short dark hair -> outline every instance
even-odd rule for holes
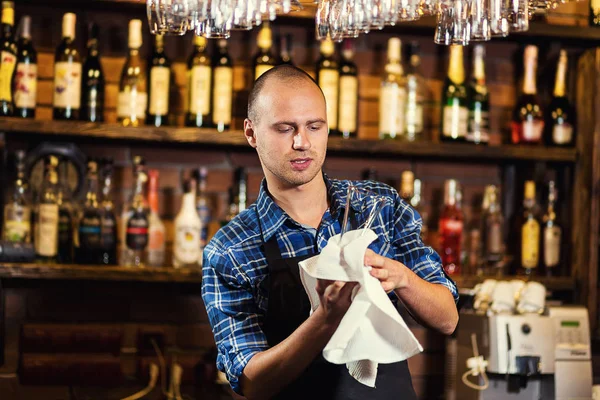
[[[280,80],[308,80],[316,86],[322,92],[316,82],[310,75],[300,68],[288,64],[284,64],[272,68],[261,75],[255,82],[249,94],[247,114],[249,119],[253,121],[257,121],[259,116],[257,115],[256,102],[262,90],[268,81],[273,79]]]

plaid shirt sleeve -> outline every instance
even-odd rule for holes
[[[394,229],[393,244],[396,250],[396,259],[408,267],[416,274],[423,279],[431,283],[444,285],[452,294],[455,302],[458,302],[458,290],[455,283],[444,274],[440,256],[430,247],[425,245],[420,238],[422,223],[421,215],[405,202],[396,193],[395,197],[394,222]]]
[[[213,240],[204,250],[202,296],[215,339],[217,350],[217,368],[225,373],[233,390],[241,395],[240,377],[249,360],[257,353],[268,349],[266,337],[262,330],[263,314],[259,309],[253,296],[253,291],[251,283],[246,274],[236,264],[226,251],[219,249]]]

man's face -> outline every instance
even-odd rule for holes
[[[281,185],[285,187],[294,187],[306,184],[314,179],[320,172],[325,159],[328,135],[325,101],[321,92],[313,83],[307,80],[296,80],[280,81],[274,80],[267,83],[261,92],[256,104],[257,108],[258,121],[251,121],[256,140],[256,148],[266,174],[270,174]]]

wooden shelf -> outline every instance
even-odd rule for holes
[[[485,279],[508,280],[518,279],[526,281],[534,281],[542,283],[548,290],[561,291],[571,291],[576,289],[576,280],[572,277],[553,277],[535,276],[531,277],[516,275],[518,276],[502,276],[504,277],[486,276],[462,275],[461,276],[452,277],[452,278],[460,289],[472,288],[479,283],[482,283]]]
[[[134,128],[121,126],[116,124],[105,124],[63,121],[41,121],[12,118],[0,118],[0,132],[8,134],[31,134],[52,137],[69,137],[75,139],[85,139],[89,138],[146,142],[195,145],[243,150],[251,150],[241,131],[231,131],[220,133],[213,129],[183,128],[168,127],[160,128],[146,126]],[[479,146],[462,143],[407,142],[352,139],[346,140],[336,137],[331,137],[328,148],[331,153],[372,156],[405,157],[436,159],[496,161],[503,160],[542,161],[571,163],[577,161],[577,151],[572,148],[552,148],[541,146],[516,146],[512,145],[494,146]]]

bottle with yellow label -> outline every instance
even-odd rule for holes
[[[536,189],[535,182],[531,181],[525,181],[524,206],[524,220],[521,229],[521,266],[524,268],[527,275],[531,275],[538,266],[539,262],[540,244],[540,223],[536,214]]]
[[[356,137],[358,128],[358,72],[356,64],[353,62],[354,54],[353,43],[346,39],[342,53],[342,59],[340,63],[340,78],[339,101],[339,106],[338,129],[341,135],[345,138]]]
[[[14,116],[25,118],[35,118],[35,112],[37,101],[37,75],[38,71],[37,60],[37,53],[33,45],[31,38],[31,17],[25,16],[21,19],[20,28],[20,33],[17,46],[18,48],[17,63],[13,86],[14,104],[15,107]]]
[[[233,86],[233,71],[232,62],[227,50],[227,40],[221,38],[218,42],[218,50],[215,54],[212,63],[214,76],[212,90],[212,125],[217,131],[222,132],[229,129],[231,124],[232,118]]]
[[[2,1],[2,16],[1,23],[2,37],[0,47],[0,116],[13,116],[12,81],[16,65],[17,57],[17,46],[14,39],[13,29],[14,23],[14,5],[13,1]]]
[[[80,55],[75,45],[76,17],[75,13],[67,13],[63,15],[62,28],[62,40],[56,50],[55,56],[54,73],[53,114],[53,119],[58,120],[78,120],[80,115],[81,95],[82,67]]]
[[[334,43],[329,37],[321,42],[320,48],[321,56],[317,63],[316,70],[317,83],[321,89],[325,97],[327,114],[327,119],[330,135],[337,135],[338,129],[338,115],[339,75],[338,63],[334,57],[335,47]]]
[[[186,120],[185,125],[191,127],[204,127],[208,126],[210,122],[211,106],[211,96],[212,74],[211,61],[206,51],[207,43],[207,39],[201,36],[194,36],[194,49],[188,60],[188,98]]]
[[[149,88],[148,89],[149,97],[146,124],[158,127],[168,124],[170,85],[171,71],[170,69],[171,63],[165,53],[164,40],[164,36],[158,33],[154,38],[154,47],[152,55],[149,60],[148,67]]]
[[[257,35],[257,40],[258,52],[254,59],[254,80],[258,79],[261,75],[277,65],[276,57],[272,53],[272,31],[268,22],[263,22],[262,26]]]
[[[145,119],[148,100],[146,73],[140,54],[139,50],[142,45],[142,21],[138,19],[130,20],[129,27],[129,54],[121,74],[119,89],[117,109],[117,119],[125,126],[137,126],[143,123]]]

